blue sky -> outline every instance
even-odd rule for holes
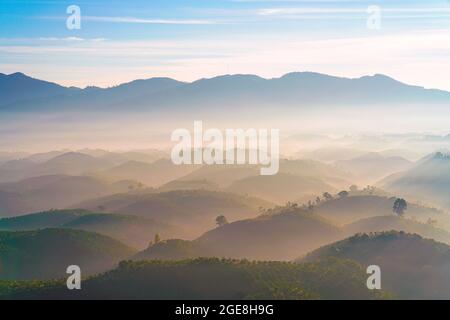
[[[450,90],[450,3],[446,1],[383,1],[329,0],[307,1],[297,0],[281,1],[259,0],[200,0],[194,1],[120,0],[55,0],[17,1],[1,0],[0,5],[0,73],[10,73],[20,71],[36,77],[68,85],[85,86],[90,85],[109,86],[139,78],[166,76],[188,81],[230,73],[254,73],[268,78],[280,76],[287,72],[308,70],[355,78],[367,74],[384,73],[409,83]],[[81,10],[81,30],[69,30],[66,26],[68,5],[78,5]],[[367,21],[370,15],[366,10],[370,5],[377,5],[381,10],[381,29],[367,29]]]

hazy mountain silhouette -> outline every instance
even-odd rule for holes
[[[47,82],[37,80],[18,74],[2,77],[3,89],[7,93],[7,97],[0,106],[0,110],[15,111],[36,110],[83,110],[87,111],[110,110],[168,110],[166,109],[185,111],[188,106],[191,111],[220,108],[224,106],[244,108],[284,106],[284,108],[296,108],[309,106],[332,105],[337,106],[387,104],[449,103],[450,93],[445,91],[425,89],[421,87],[407,85],[383,75],[367,76],[355,79],[343,78],[310,72],[293,72],[278,78],[264,79],[254,75],[227,75],[185,83],[166,78],[154,78],[136,81],[105,89],[95,88],[77,89],[61,87]],[[34,88],[35,95],[27,93],[24,98],[20,93],[29,87]]]
[[[77,88],[67,88],[54,83],[36,79],[29,77],[22,73],[19,72],[8,75],[0,74],[0,94],[1,98],[0,103],[0,110],[4,105],[27,103],[27,101],[32,101],[39,99],[54,97],[71,94],[81,90]]]

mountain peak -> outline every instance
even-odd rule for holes
[[[17,72],[15,73],[9,74],[8,77],[13,78],[32,78],[28,76],[23,73],[19,72]]]

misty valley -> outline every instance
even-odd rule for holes
[[[162,78],[135,81],[110,88],[68,88],[20,74],[0,75],[0,119],[2,134],[0,153],[0,299],[103,299],[206,300],[435,299],[450,299],[450,135],[430,125],[429,131],[411,127],[406,108],[419,101],[434,110],[443,110],[450,101],[450,94],[407,85],[381,75],[350,79],[311,73],[293,73],[279,78],[265,79],[254,76],[224,76],[188,83]],[[357,130],[339,119],[355,119],[364,127],[364,115],[381,114],[386,106],[404,111],[406,117],[391,119],[397,125],[375,131]],[[276,140],[266,139],[266,162],[257,150],[262,142],[248,140],[262,128],[278,128]],[[241,143],[225,143],[226,128],[247,133]],[[68,270],[80,270],[80,285],[67,286]],[[313,86],[342,93],[334,103],[332,98],[314,91]],[[246,112],[263,117],[258,126],[244,117]],[[223,103],[229,108],[217,121],[211,120]],[[278,169],[265,176],[261,169],[268,165]],[[28,87],[20,96],[10,88]],[[232,119],[242,110],[243,118],[239,124]],[[196,136],[194,128],[203,123],[201,134]],[[378,102],[370,107],[364,103],[365,98]],[[322,125],[313,130],[308,124]]]

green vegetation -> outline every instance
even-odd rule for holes
[[[165,261],[125,261],[120,263],[118,268],[104,274],[83,281],[83,289],[79,291],[68,291],[64,285],[53,282],[14,283],[0,282],[0,298],[19,299],[193,299],[371,299],[388,297],[386,293],[369,291],[365,286],[365,273],[361,266],[349,260],[331,259],[317,263],[308,263],[301,265],[285,262],[251,262],[244,260],[223,260],[212,258],[171,262]]]
[[[430,240],[424,239],[417,235],[400,232],[392,231],[388,232],[369,234],[359,234],[342,241],[321,248],[296,261],[303,263],[327,259],[331,257],[342,259],[351,259],[366,267],[370,265],[377,265],[381,268],[382,288],[392,292],[402,299],[450,299],[450,246]]]
[[[153,220],[130,215],[99,213],[94,213],[86,210],[76,209],[68,210],[54,210],[15,217],[0,219],[0,230],[13,231],[18,231],[33,230],[47,228],[65,228],[76,229],[95,232],[112,237],[130,246],[141,249],[144,249],[157,232],[161,232],[167,237],[181,232],[176,228],[163,223],[159,223]]]
[[[44,279],[57,278],[66,276],[66,267],[75,264],[81,267],[84,276],[104,271],[112,267],[119,261],[132,255],[134,251],[116,240],[105,236],[90,232],[66,229],[45,229],[36,231],[4,232],[0,232],[0,279]]]

